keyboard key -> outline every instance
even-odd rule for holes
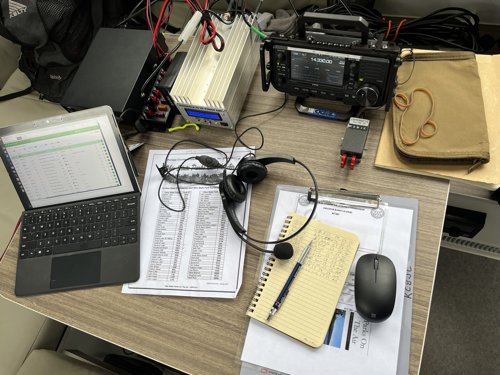
[[[95,241],[90,241],[74,243],[63,245],[53,248],[53,254],[58,254],[77,251],[87,250],[94,249],[102,247],[102,240],[93,240]]]
[[[55,238],[54,239],[54,246],[57,246],[61,244],[61,238],[57,237]]]
[[[29,220],[29,224],[35,224],[35,217],[30,217]]]
[[[109,221],[111,218],[111,214],[109,213],[105,213],[103,216],[103,217],[105,221]]]
[[[103,230],[107,229],[107,222],[102,222],[98,224],[98,228],[99,230]]]
[[[86,240],[86,235],[82,234],[81,234],[79,235],[78,236],[78,242],[82,242]]]
[[[118,237],[113,237],[111,240],[112,246],[117,246],[119,244],[119,240]]]
[[[50,229],[48,230],[54,229],[54,223],[52,222],[48,222],[47,225],[47,229]]]
[[[104,238],[110,238],[111,236],[111,230],[105,230],[104,233]]]
[[[45,248],[45,253],[46,257],[48,255],[52,255],[52,248]]]
[[[46,214],[45,217],[45,222],[53,221],[52,220],[52,214]]]
[[[42,231],[42,238],[46,239],[47,238],[49,237],[49,233],[48,231],[44,231],[43,233]]]
[[[44,216],[40,215],[39,215],[36,220],[37,223],[43,223],[44,221]]]
[[[64,236],[66,233],[65,229],[59,229],[57,233],[58,233],[58,236]]]
[[[62,227],[62,222],[58,220],[54,222],[54,226],[57,230],[58,229]]]
[[[66,227],[66,232],[65,234],[69,235],[74,233],[72,232],[74,232],[72,227],[68,227],[67,229]]]
[[[61,244],[68,244],[69,242],[69,237],[67,236],[65,236],[61,238]]]
[[[30,229],[31,232],[37,232],[38,230],[38,226],[39,225],[35,224],[31,226]]]
[[[99,230],[95,232],[95,239],[101,239],[102,237],[102,231]]]
[[[87,217],[87,222],[90,223],[94,223],[95,221],[95,215],[90,215],[88,216]]]
[[[64,221],[63,219],[63,227],[69,227],[70,225],[70,221],[69,219],[65,219]]]
[[[126,201],[130,199],[127,197],[122,197],[122,201]]]
[[[77,242],[78,238],[76,235],[73,235],[69,236],[69,239],[70,243],[74,243]]]
[[[94,235],[93,233],[89,233],[86,235],[86,239],[89,240],[94,240]]]
[[[95,202],[92,202],[87,205],[90,207],[94,207],[95,206]]]
[[[45,247],[51,247],[53,245],[53,241],[52,239],[48,239],[46,240],[45,241]]]
[[[53,215],[53,220],[55,220],[55,221],[60,219],[60,214],[59,212],[55,212]]]
[[[129,237],[130,239],[130,243],[134,243],[137,242],[137,235],[133,234],[132,233]]]
[[[28,258],[28,250],[22,250],[24,251],[20,251],[20,259],[24,259]]]
[[[50,237],[57,237],[58,231],[56,230],[51,230],[50,233]]]
[[[78,219],[74,218],[72,219],[70,219],[70,224],[71,226],[75,226],[79,224],[79,223]]]
[[[90,230],[90,225],[88,224],[86,225],[84,225],[83,228],[83,232],[89,232]]]
[[[127,218],[128,216],[128,210],[124,210],[120,212],[120,218]]]
[[[36,240],[38,240],[42,238],[42,237],[41,233],[34,233],[33,235],[33,239]]]
[[[28,233],[26,234],[22,234],[21,236],[21,240],[22,242],[31,241],[32,239],[32,234]]]
[[[38,248],[40,248],[44,247],[45,243],[45,241],[43,240],[38,240],[36,244],[37,249]]]
[[[128,244],[129,242],[129,236],[120,236],[119,238],[119,242],[121,245]]]
[[[111,239],[107,238],[108,239],[104,239],[103,242],[103,247],[109,247],[111,244]]]
[[[129,218],[125,220],[125,226],[136,225],[137,223],[137,219],[135,218]]]
[[[136,234],[137,232],[137,227],[135,226],[127,226],[125,227],[119,228],[119,235],[121,236],[131,234]]]
[[[77,226],[73,229],[75,230],[75,234],[79,234],[82,233],[83,228],[81,227],[83,226]]]
[[[64,211],[60,213],[60,218],[63,219],[67,219],[68,217],[68,213],[65,211]]]
[[[96,220],[96,222],[101,222],[103,219],[103,215],[99,214],[97,214],[95,218]]]
[[[83,217],[79,219],[79,224],[86,224],[87,222],[87,221],[86,217]]]
[[[23,226],[22,229],[22,233],[25,234],[30,232],[30,227],[28,226]]]
[[[39,224],[39,229],[37,230],[42,231],[46,229],[46,224],[42,223],[43,224]]]
[[[40,257],[44,255],[44,250],[42,247],[41,249],[37,249],[36,252],[36,257]]]
[[[29,212],[24,212],[23,215],[23,217],[29,217],[33,215]]]
[[[104,201],[98,201],[97,203],[98,207],[99,205],[103,205],[104,203]]]
[[[29,217],[27,217],[23,218],[23,222],[22,220],[23,225],[29,225],[30,223]]]
[[[112,203],[110,206],[110,210],[112,211],[116,211],[117,209],[117,207],[116,203]]]
[[[115,227],[112,231],[112,237],[117,237],[118,235],[118,229],[116,228]]]
[[[123,219],[119,219],[115,221],[116,225],[116,227],[123,227],[124,225],[124,221]]]
[[[37,242],[36,241],[33,241],[29,242],[21,243],[20,248],[20,250],[26,250],[35,249],[36,247]]]
[[[36,257],[36,250],[32,249],[33,250],[28,250],[28,256],[29,258],[33,258]]]
[[[114,220],[110,220],[108,223],[108,228],[113,229],[111,228],[115,228],[115,222]]]
[[[127,202],[126,207],[129,208],[136,208],[137,206],[137,202],[131,201],[132,202]]]

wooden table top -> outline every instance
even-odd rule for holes
[[[239,374],[241,350],[249,320],[245,313],[253,292],[260,253],[247,246],[242,286],[236,299],[190,298],[121,294],[121,285],[19,298],[15,296],[14,289],[19,237],[18,231],[0,265],[0,294],[10,300],[58,321],[185,372],[195,374]],[[294,107],[294,98],[288,98],[284,109],[271,114],[243,120],[238,127],[239,133],[251,126],[258,126],[265,136],[265,146],[256,155],[275,153],[289,154],[306,164],[316,177],[319,187],[374,192],[384,195],[413,198],[419,201],[416,250],[410,368],[410,374],[418,374],[427,324],[449,186],[448,181],[374,168],[374,162],[385,114],[382,110],[368,112],[366,117],[372,121],[363,160],[352,170],[340,168],[340,142],[346,128],[346,123],[314,118],[298,114]],[[268,225],[276,186],[281,184],[311,187],[309,175],[299,165],[277,164],[268,166],[269,174],[264,181],[254,186],[250,210],[249,235],[263,239]],[[170,133],[147,133],[130,138],[127,143],[145,142],[144,146],[132,152],[141,176],[138,183],[142,184],[149,150],[167,149],[181,139],[191,139],[207,143],[215,147],[231,147],[235,140],[234,131],[202,126],[199,131],[190,127],[183,130]],[[265,94],[261,89],[260,71],[257,70],[240,117],[277,108],[284,102],[284,95],[272,89]],[[256,131],[250,131],[243,138],[248,145],[258,145],[260,140]],[[174,127],[184,123],[181,117],[176,117]],[[134,130],[130,127],[122,127],[123,134]],[[331,109],[336,103],[325,103]],[[189,144],[184,148],[195,148]],[[181,50],[187,50],[187,44]]]

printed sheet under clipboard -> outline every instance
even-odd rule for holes
[[[383,204],[379,208],[363,207],[356,203],[350,206],[347,197],[331,199],[320,194],[320,200],[314,219],[355,233],[360,239],[360,246],[347,279],[324,343],[319,349],[311,349],[302,345],[257,321],[251,320],[247,334],[241,360],[253,364],[289,374],[323,374],[335,367],[337,373],[362,374],[407,374],[409,367],[413,279],[418,201],[413,199],[381,196]],[[391,317],[385,322],[376,324],[365,321],[356,313],[354,299],[354,273],[356,262],[363,254],[378,252],[381,245],[382,253],[392,259],[397,271],[397,293],[395,309]],[[281,185],[277,187],[271,222],[268,232],[268,238],[272,239],[278,235],[285,217],[291,211],[308,217],[313,205],[307,198],[308,188]]]

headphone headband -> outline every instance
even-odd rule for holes
[[[293,164],[295,164],[295,159],[294,157],[282,154],[270,154],[268,155],[264,155],[256,157],[248,158],[244,159],[247,160],[257,161],[264,165],[281,162]]]

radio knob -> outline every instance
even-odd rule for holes
[[[379,90],[375,85],[371,84],[364,84],[357,90],[356,95],[356,100],[361,106],[368,107],[373,106],[377,102],[379,94]]]
[[[279,52],[277,55],[277,61],[280,63],[284,62],[286,59],[286,57],[284,53]]]
[[[285,84],[286,80],[283,76],[278,76],[277,80],[278,84],[278,85],[282,86],[281,85]]]
[[[350,65],[350,69],[351,73],[354,73],[356,71],[357,65],[355,62],[352,62]]]

